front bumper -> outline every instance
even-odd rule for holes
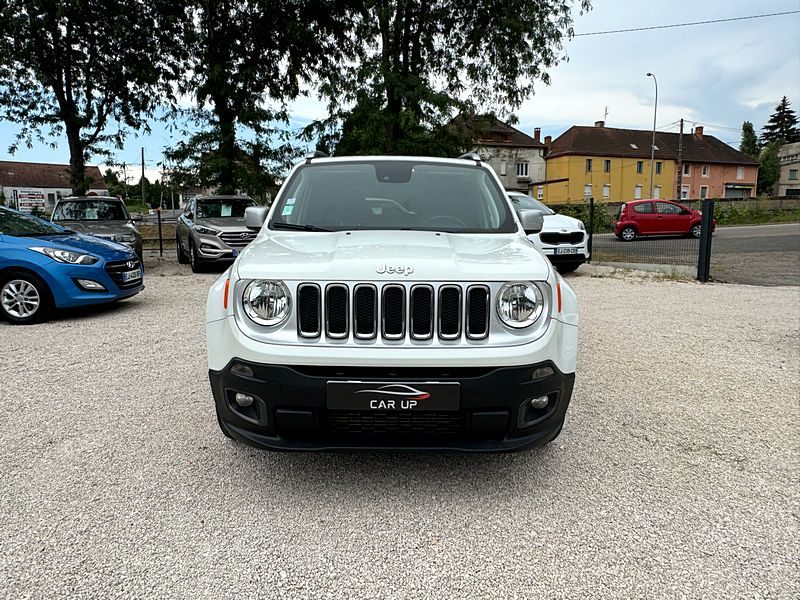
[[[354,367],[286,366],[254,363],[235,358],[221,371],[208,371],[221,426],[234,438],[254,446],[277,450],[395,449],[462,451],[510,451],[547,443],[560,433],[572,392],[575,374],[564,374],[551,362],[509,367]],[[424,381],[457,382],[460,386],[460,409],[453,411],[428,411],[332,410],[327,408],[327,382],[346,380],[407,383]],[[237,391],[256,397],[254,404],[246,409],[237,405],[234,398]],[[530,407],[530,398],[548,395],[548,406],[537,411]]]

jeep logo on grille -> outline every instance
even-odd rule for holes
[[[411,266],[397,266],[381,265],[375,270],[379,274],[393,274],[409,276],[414,272],[414,268]]]

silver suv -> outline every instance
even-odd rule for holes
[[[245,208],[258,205],[248,196],[214,195],[195,197],[190,201],[176,223],[176,242],[178,261],[182,264],[190,263],[193,272],[200,272],[206,264],[233,261],[239,253],[244,248],[256,237],[257,233],[247,228],[244,223]]]
[[[74,196],[61,199],[56,203],[52,214],[51,221],[66,228],[84,234],[91,235],[123,244],[133,250],[141,260],[142,256],[142,238],[135,225],[135,221],[129,213],[123,201],[119,198],[102,196]]]

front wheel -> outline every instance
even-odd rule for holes
[[[45,320],[50,306],[49,291],[45,282],[35,275],[25,272],[13,272],[8,274],[0,280],[0,314],[5,319],[14,324],[33,324]]]
[[[690,235],[695,238],[698,239],[701,237],[702,233],[702,227],[701,223],[696,223],[691,227],[690,231]]]
[[[189,262],[182,248],[179,237],[176,236],[176,243],[177,259],[179,264],[186,264]]]
[[[189,259],[191,270],[195,273],[201,273],[203,269],[203,265],[200,258],[198,256],[196,248],[194,243],[190,239],[189,246]]]
[[[625,227],[620,233],[620,239],[626,242],[629,242],[635,240],[637,236],[636,230],[632,227]]]

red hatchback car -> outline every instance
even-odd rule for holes
[[[678,235],[691,236],[697,238],[701,237],[701,211],[696,210],[668,200],[637,200],[621,204],[614,225],[614,235],[624,241],[631,241],[641,236],[656,235]],[[716,227],[716,220],[712,220],[712,233]]]

